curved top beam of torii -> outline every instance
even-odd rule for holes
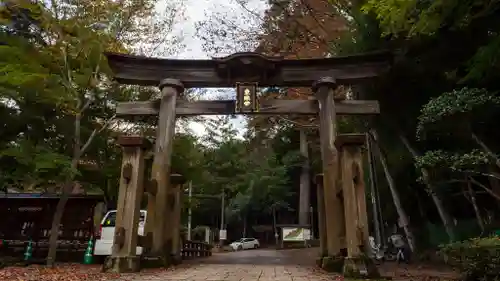
[[[314,81],[322,77],[335,77],[337,84],[356,84],[365,80],[373,78],[388,70],[392,62],[392,53],[385,51],[339,57],[310,59],[284,59],[280,57],[269,57],[261,54],[249,52],[241,53],[236,53],[227,57],[204,60],[187,60],[154,58],[113,53],[106,53],[109,65],[114,73],[115,78],[119,83],[149,86],[157,86],[162,79],[169,78],[180,79],[186,88],[198,87],[202,88],[215,87],[234,87],[237,82],[256,82],[261,87],[275,86],[280,87],[311,87]]]

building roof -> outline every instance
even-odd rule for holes
[[[48,193],[10,193],[0,192],[0,199],[58,199],[60,198],[60,194]],[[73,194],[75,195],[70,195],[70,199],[93,200],[104,200],[104,196],[100,195],[87,195]]]

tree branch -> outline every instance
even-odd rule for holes
[[[78,159],[82,156],[89,147],[94,138],[108,127],[114,119],[115,119],[116,115],[114,115],[106,121],[101,128],[97,129],[97,128],[93,130],[93,131],[89,137],[86,142],[82,147],[79,152]]]
[[[92,101],[92,99],[86,99],[86,100],[85,104],[80,108],[82,109],[79,109],[79,113],[81,114],[91,105]]]
[[[484,185],[470,176],[468,176],[468,177],[472,183],[484,189],[485,191],[496,199],[500,201],[500,196],[495,193],[490,189],[488,188]]]
[[[275,116],[282,120],[296,125],[301,127],[308,128],[317,128],[320,126],[313,124],[302,124],[299,122],[291,120],[281,116]]]
[[[471,132],[471,135],[473,139],[488,155],[494,159],[495,159],[495,165],[500,168],[500,158],[498,158],[494,152],[473,132]]]
[[[479,172],[471,170],[464,170],[461,172],[468,173],[478,175],[486,177],[500,179],[500,175],[497,173],[487,173]]]

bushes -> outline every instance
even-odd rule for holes
[[[477,238],[445,245],[441,246],[440,252],[443,256],[448,264],[458,269],[462,273],[465,280],[500,280],[500,238],[496,237],[491,237],[489,238]]]

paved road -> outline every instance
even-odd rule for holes
[[[255,250],[242,251],[227,253],[216,253],[212,257],[201,260],[193,261],[191,265],[171,271],[156,273],[151,275],[131,276],[125,280],[142,281],[232,281],[311,281],[334,280],[335,276],[320,272],[314,269],[314,258],[316,251],[313,249],[291,250],[282,250],[278,251],[274,250],[259,249]]]
[[[199,263],[210,264],[233,264],[244,265],[244,264],[253,265],[314,265],[314,260],[318,249],[313,248],[311,249],[293,249],[285,250],[263,249],[249,250],[214,254],[212,257],[202,260],[195,261]]]

